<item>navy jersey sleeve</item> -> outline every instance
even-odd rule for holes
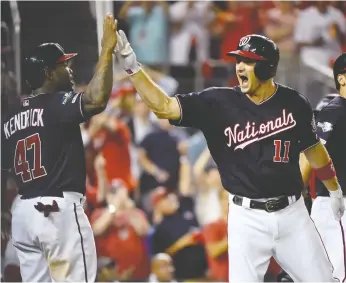
[[[212,93],[213,88],[209,88],[200,92],[194,92],[187,94],[180,94],[176,95],[176,100],[177,98],[180,108],[180,114],[181,116],[179,120],[170,120],[171,124],[176,126],[187,127],[201,128],[204,123],[205,119],[208,115],[208,94]]]
[[[319,142],[319,139],[316,132],[317,131],[316,126],[316,124],[312,108],[307,98],[302,96],[301,105],[299,112],[298,128],[300,145],[301,151],[304,151],[311,147],[315,145]]]
[[[64,123],[79,124],[86,121],[92,117],[84,113],[83,109],[82,100],[83,92],[77,93],[72,91],[70,92],[60,92],[54,95],[55,97],[50,101],[49,114],[52,119],[55,123]]]
[[[317,133],[322,143],[326,145],[330,139],[331,136],[338,123],[342,123],[340,124],[346,123],[346,115],[342,115],[345,114],[340,112],[344,109],[338,109],[327,107],[325,107],[317,116],[316,120],[317,124]]]

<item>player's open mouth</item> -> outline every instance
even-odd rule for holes
[[[243,75],[239,75],[240,83],[242,85],[247,84],[248,80],[247,76]]]

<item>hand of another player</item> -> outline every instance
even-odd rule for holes
[[[104,48],[108,50],[114,50],[115,46],[116,46],[118,41],[117,28],[117,20],[114,19],[113,15],[108,14],[105,18],[104,20],[103,29],[103,37],[101,43],[102,48]]]
[[[342,191],[343,190],[339,189],[338,190],[331,193],[330,194],[330,198],[331,206],[334,216],[335,220],[339,222],[344,214],[345,208],[344,200]]]
[[[125,33],[121,30],[120,29],[118,33],[117,31],[118,37],[118,42],[115,48],[116,60],[117,64],[124,69],[127,73],[131,75],[136,73],[140,70],[140,66],[137,61],[136,56],[127,38]]]
[[[4,211],[2,212],[1,213],[1,239],[4,240],[9,240],[11,236],[11,226],[12,216],[10,211]]]

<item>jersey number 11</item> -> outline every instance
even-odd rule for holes
[[[290,145],[290,141],[284,141],[284,154],[282,158],[281,155],[282,141],[280,140],[274,140],[275,154],[274,152],[273,162],[277,162],[288,163],[289,161],[289,155]]]

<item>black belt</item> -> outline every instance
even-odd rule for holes
[[[267,201],[262,201],[250,200],[249,208],[253,209],[257,209],[264,210],[268,212],[273,212],[281,210],[288,206],[290,204],[287,196],[282,196],[274,199],[270,199]],[[235,195],[233,198],[233,203],[240,206],[243,206],[243,197]],[[296,200],[297,201],[301,196],[301,194],[297,194],[296,196],[295,194]]]

